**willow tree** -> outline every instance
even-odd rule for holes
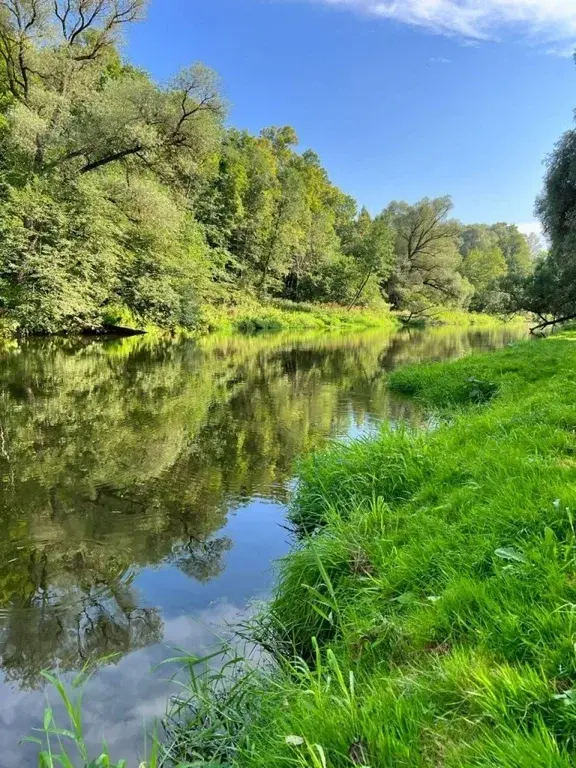
[[[214,133],[224,109],[211,71],[197,65],[183,70],[165,86],[156,85],[142,72],[122,63],[116,48],[119,32],[124,25],[137,19],[143,11],[144,0],[5,0],[0,6],[0,54],[5,66],[2,89],[14,101],[8,115],[12,145],[28,163],[30,172],[44,174],[60,168],[71,174],[85,174],[111,164],[132,159],[142,165],[160,167],[168,163],[185,163],[213,148]]]
[[[394,233],[395,266],[385,286],[388,296],[394,308],[421,311],[432,305],[445,304],[458,304],[464,302],[471,293],[470,286],[458,271],[461,264],[461,258],[458,249],[459,224],[448,217],[453,207],[450,196],[434,199],[425,198],[412,206],[403,202],[393,202],[384,210],[384,215]]]
[[[471,299],[471,308],[477,311],[493,311],[499,309],[501,289],[501,279],[508,275],[508,266],[503,253],[498,246],[488,248],[474,248],[464,258],[460,271],[474,289],[474,293]]]
[[[550,249],[537,255],[533,274],[516,279],[511,286],[511,308],[532,312],[540,319],[534,328],[541,328],[576,318],[576,130],[571,129],[562,136],[548,159],[543,192],[537,202],[537,212],[542,222],[545,233],[550,244]]]

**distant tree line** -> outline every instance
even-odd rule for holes
[[[23,333],[73,331],[127,321],[196,329],[202,322],[202,306],[238,303],[246,296],[341,304],[350,307],[386,301],[395,309],[418,315],[439,304],[496,312],[513,305],[533,272],[534,258],[528,240],[511,224],[465,226],[451,218],[451,198],[425,199],[413,205],[395,201],[374,217],[332,183],[314,151],[297,152],[298,139],[292,127],[265,128],[258,136],[225,126],[226,107],[214,74],[199,64],[184,70],[167,83],[159,84],[121,57],[118,46],[122,28],[142,15],[145,0],[1,0],[0,5],[0,320]],[[565,223],[543,201],[542,212],[554,243],[567,236]],[[549,185],[562,170],[560,160],[551,167]],[[545,279],[540,265],[532,282]],[[567,150],[576,145],[574,136],[564,142]]]

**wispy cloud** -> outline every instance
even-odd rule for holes
[[[452,62],[452,60],[447,58],[441,57],[433,57],[429,59],[429,63],[435,65],[450,65]]]
[[[576,41],[572,41],[571,43],[565,44],[567,43],[562,44],[562,43],[550,46],[545,51],[547,54],[564,58],[573,58],[575,54],[576,48]]]
[[[576,0],[315,0],[338,7],[348,8],[398,22],[423,27],[439,34],[461,37],[468,40],[483,40],[496,39],[506,31],[510,31],[535,43],[552,44],[576,39]],[[554,46],[549,51],[566,50],[566,46],[559,49]]]

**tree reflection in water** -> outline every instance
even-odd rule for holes
[[[393,398],[386,389],[385,372],[408,361],[457,357],[475,347],[498,346],[524,333],[515,329],[475,333],[440,331],[383,337],[379,332],[352,336],[211,338],[200,342],[76,339],[31,340],[5,347],[0,368],[0,499],[2,535],[0,546],[0,662],[5,679],[27,689],[39,686],[43,669],[79,670],[87,661],[113,663],[132,651],[163,640],[162,610],[148,604],[133,582],[143,568],[175,568],[203,585],[220,576],[233,541],[217,533],[225,524],[229,512],[258,497],[285,504],[295,458],[335,436],[343,436],[384,419],[421,421],[421,415],[407,402]]]

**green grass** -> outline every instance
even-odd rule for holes
[[[431,308],[426,312],[422,314],[413,316],[408,322],[408,325],[415,327],[448,326],[467,328],[473,327],[484,328],[488,328],[500,326],[506,323],[526,323],[526,318],[519,316],[515,316],[511,318],[476,312],[471,312],[459,309],[451,309],[440,306],[441,307]],[[407,321],[408,315],[402,313],[400,317]]]
[[[270,648],[283,661],[262,694],[262,708],[243,739],[235,765],[257,768],[292,765],[345,766],[498,766],[508,768],[576,765],[576,532],[573,511],[576,507],[576,344],[573,336],[516,344],[504,350],[451,363],[410,367],[391,374],[390,387],[440,411],[438,424],[426,434],[384,432],[375,439],[337,447],[303,462],[291,516],[302,527],[318,530],[283,561],[279,585],[261,630]]]
[[[258,768],[439,767],[458,768],[566,768],[576,765],[576,386],[576,333],[516,344],[499,351],[451,362],[403,368],[390,375],[390,388],[418,400],[436,414],[427,432],[384,431],[375,438],[335,446],[302,462],[290,516],[305,536],[282,564],[273,602],[247,632],[261,639],[270,659],[260,672],[246,672],[222,692],[193,688],[170,721],[170,748],[177,746],[174,758],[195,764]]]
[[[519,316],[509,318],[483,313],[445,308],[440,307],[431,314],[429,325],[446,325],[464,327],[475,327],[484,328],[495,327],[507,323],[525,323],[526,319]]]
[[[299,303],[282,300],[272,300],[265,302],[259,302],[253,299],[245,298],[236,304],[218,308],[205,306],[203,313],[203,326],[209,332],[228,332],[255,333],[265,331],[297,330],[301,331],[314,330],[318,331],[335,330],[360,330],[370,328],[382,328],[392,330],[399,327],[399,323],[384,304],[379,309],[356,308],[349,310],[342,306]]]
[[[350,310],[343,306],[299,303],[279,299],[266,301],[259,301],[245,296],[234,304],[218,308],[206,305],[203,310],[203,327],[209,332],[228,332],[254,333],[265,331],[298,330],[332,331],[337,330],[359,330],[373,328],[398,329],[401,324],[401,315],[390,312],[388,306],[384,303],[378,308],[356,307]],[[501,318],[485,314],[440,308],[431,311],[428,317],[413,320],[413,325],[430,326],[442,326],[490,328],[503,325],[505,321]],[[517,317],[513,322],[525,322]]]

